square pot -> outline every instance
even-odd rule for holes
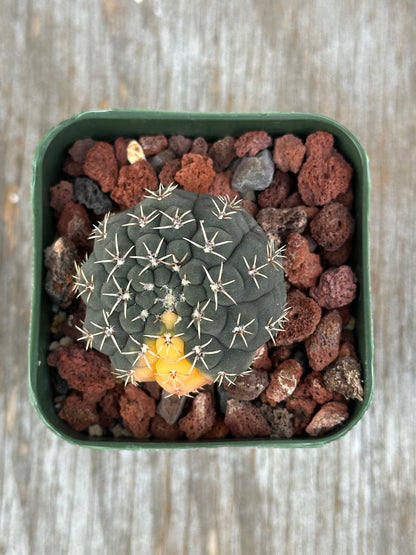
[[[61,438],[80,446],[111,449],[176,448],[234,446],[259,447],[312,447],[321,446],[344,435],[361,419],[371,402],[374,388],[373,369],[373,341],[370,288],[368,218],[370,189],[369,163],[365,152],[355,137],[344,127],[332,119],[320,115],[304,113],[194,113],[111,110],[81,113],[49,130],[40,142],[34,156],[32,189],[33,231],[33,291],[29,343],[29,389],[31,402],[46,425]],[[45,270],[43,264],[43,250],[54,241],[54,227],[52,210],[49,206],[49,188],[59,180],[63,158],[67,150],[77,139],[89,137],[98,140],[112,140],[120,136],[133,137],[162,134],[167,136],[180,134],[193,138],[201,136],[211,141],[229,135],[238,136],[251,130],[264,130],[273,137],[291,133],[305,139],[307,135],[319,130],[327,131],[333,134],[337,149],[354,168],[353,183],[355,195],[354,214],[356,225],[351,266],[358,277],[358,293],[354,303],[354,314],[356,321],[357,354],[362,364],[364,393],[363,400],[350,402],[350,417],[340,428],[322,437],[296,437],[289,439],[256,439],[242,440],[232,439],[164,442],[159,440],[139,440],[128,438],[97,438],[75,431],[64,421],[59,418],[55,410],[50,372],[46,359],[50,342],[50,328],[52,304],[44,289]]]

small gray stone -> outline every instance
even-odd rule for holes
[[[156,412],[160,416],[169,424],[173,424],[179,419],[182,414],[187,398],[186,396],[179,397],[176,395],[170,395],[166,391],[162,391],[161,398],[157,406]]]
[[[232,180],[232,188],[240,193],[244,193],[248,190],[260,191],[266,189],[270,184],[273,178],[274,170],[274,164],[271,152],[266,149],[253,156],[248,156],[241,159],[241,161],[235,171]]]
[[[167,162],[176,158],[176,154],[170,149],[166,149],[156,154],[148,160],[151,166],[152,166],[156,173],[159,173]]]
[[[244,193],[240,193],[241,198],[244,200],[255,202],[256,202],[256,200],[257,196],[254,190],[248,190]]]

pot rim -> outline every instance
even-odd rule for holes
[[[336,120],[320,114],[304,112],[191,112],[112,109],[81,112],[61,122],[48,130],[39,143],[34,154],[32,172],[31,200],[33,219],[33,250],[32,265],[33,287],[29,332],[28,358],[29,364],[29,399],[44,424],[60,438],[80,446],[101,449],[177,449],[216,447],[319,447],[342,437],[360,421],[372,402],[374,391],[373,353],[374,349],[371,303],[369,225],[370,180],[369,161],[366,152],[354,135]],[[178,440],[169,442],[162,440],[137,440],[133,438],[95,438],[75,431],[45,407],[44,400],[51,388],[41,378],[42,368],[45,374],[45,338],[40,346],[42,327],[49,322],[49,315],[42,309],[45,305],[43,255],[43,248],[47,245],[48,227],[52,221],[46,197],[55,171],[56,180],[62,160],[54,150],[58,143],[60,154],[78,138],[77,134],[81,128],[84,136],[94,136],[94,128],[99,128],[100,138],[104,139],[103,130],[109,126],[114,130],[106,135],[108,141],[124,134],[118,132],[124,127],[128,132],[136,127],[146,129],[139,134],[150,134],[148,128],[163,129],[166,123],[168,128],[179,130],[175,133],[165,131],[165,135],[186,134],[179,131],[193,129],[197,132],[186,136],[222,137],[236,130],[239,134],[252,130],[264,130],[273,135],[283,134],[304,128],[303,133],[296,133],[305,136],[313,131],[324,130],[333,133],[339,151],[353,164],[356,184],[355,216],[358,223],[355,241],[359,241],[358,248],[359,252],[354,269],[359,275],[359,287],[358,310],[362,318],[357,320],[357,337],[364,378],[364,401],[354,401],[351,406],[353,413],[339,429],[320,437],[297,437],[286,439],[259,438],[249,439],[197,440]],[[219,128],[230,132],[214,132]],[[203,134],[198,132],[203,128],[207,131]]]

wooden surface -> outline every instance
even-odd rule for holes
[[[59,554],[209,554],[389,554],[414,555],[416,539],[415,327],[416,173],[416,64],[416,5],[412,0],[323,1],[199,0],[0,0],[0,184],[1,215],[0,380],[0,553],[22,555]],[[49,127],[81,110],[112,107],[212,111],[312,111],[333,117],[349,128],[363,144],[370,156],[373,187],[371,197],[371,252],[375,339],[376,397],[364,418],[346,437],[319,450],[224,449],[162,452],[95,452],[65,444],[44,427],[29,404],[27,392],[27,338],[31,289],[31,223],[30,200],[31,160],[36,144]]]

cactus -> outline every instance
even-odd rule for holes
[[[131,383],[156,380],[169,394],[186,395],[208,383],[234,380],[237,375],[247,371],[259,347],[276,335],[285,316],[286,291],[281,263],[282,255],[251,216],[235,200],[160,186],[156,192],[149,191],[142,201],[132,209],[106,216],[93,230],[94,248],[90,256],[76,268],[75,286],[87,309],[81,337],[87,348],[95,348],[110,357],[116,375]]]

